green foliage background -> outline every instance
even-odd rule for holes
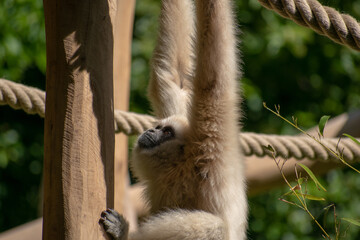
[[[261,107],[264,100],[269,106],[280,103],[282,114],[287,117],[296,116],[300,125],[306,128],[316,125],[322,115],[336,116],[344,112],[352,111],[360,107],[360,54],[338,45],[308,29],[299,26],[265,9],[256,0],[236,1],[237,21],[242,31],[240,35],[244,74],[241,80],[244,96],[242,107],[246,116],[243,121],[245,131],[281,134],[297,134],[292,128]],[[43,154],[43,119],[14,110],[7,106],[0,106],[0,232],[39,217],[39,207]],[[46,60],[43,10],[41,0],[3,0],[0,5],[0,77],[44,89]],[[321,234],[304,211],[277,200],[287,189],[281,188],[249,199],[250,209],[249,239],[300,240],[321,239]],[[132,51],[131,96],[130,107],[131,111],[150,113],[149,104],[145,95],[149,71],[149,60],[155,43],[159,10],[159,0],[137,0]],[[324,217],[322,208],[332,203],[336,203],[337,214],[341,217],[360,219],[360,177],[349,170],[345,169],[333,171],[324,176],[321,180],[328,190],[326,203],[311,203],[310,208],[316,217],[328,219],[326,227],[330,233],[334,233],[332,213]],[[321,2],[360,18],[360,0],[328,0]],[[359,228],[343,223],[341,226],[346,235],[343,239],[360,239]],[[317,191],[310,183],[309,190]]]

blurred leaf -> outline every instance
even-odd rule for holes
[[[318,125],[319,129],[320,135],[323,136],[323,132],[326,124],[328,120],[330,117],[331,116],[324,115],[326,116],[322,116],[320,120]]]
[[[301,193],[299,190],[300,189],[299,185],[296,185],[292,190],[282,195],[285,196],[295,196],[294,190],[297,193],[295,194],[302,196],[307,199],[317,201],[323,201],[327,200],[325,198],[312,195],[308,194]]]
[[[314,182],[320,191],[320,188],[324,191],[326,192],[327,191],[321,184],[310,169],[306,166],[304,164],[298,163],[296,164],[298,165],[304,169],[308,174],[310,177]]]
[[[360,227],[360,221],[348,218],[340,218],[343,220],[348,222],[352,224]]]
[[[303,196],[307,199],[317,201],[323,201],[327,200],[325,198],[312,195],[308,194],[300,194]]]
[[[6,167],[8,164],[8,160],[6,152],[2,150],[0,150],[0,168],[6,168]]]
[[[267,145],[269,146],[263,146],[264,148],[272,153],[275,153],[275,151],[271,145]]]
[[[298,186],[299,185],[300,185],[304,182],[304,178],[301,178],[297,179]]]
[[[355,138],[348,134],[346,134],[344,133],[343,135],[349,138],[357,144],[360,145],[360,142]]]

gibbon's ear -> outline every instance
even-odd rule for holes
[[[152,62],[151,77],[148,89],[148,95],[155,114],[159,118],[165,118],[174,115],[187,115],[188,111],[188,106],[190,102],[191,94],[194,63],[193,56],[193,39],[195,34],[194,11],[194,7],[191,0],[176,1],[170,0],[162,0],[162,9],[159,21],[159,34],[157,44],[153,54]],[[177,19],[181,19],[181,21],[174,21]]]

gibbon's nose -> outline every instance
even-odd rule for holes
[[[162,132],[161,129],[158,129],[153,128],[146,130],[145,133],[153,135],[155,134],[156,135],[161,135]]]

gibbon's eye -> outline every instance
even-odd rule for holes
[[[157,129],[161,129],[161,125],[158,125],[154,128]]]
[[[162,130],[164,134],[166,137],[170,137],[175,135],[174,130],[172,127],[168,126],[166,128],[165,126]]]

